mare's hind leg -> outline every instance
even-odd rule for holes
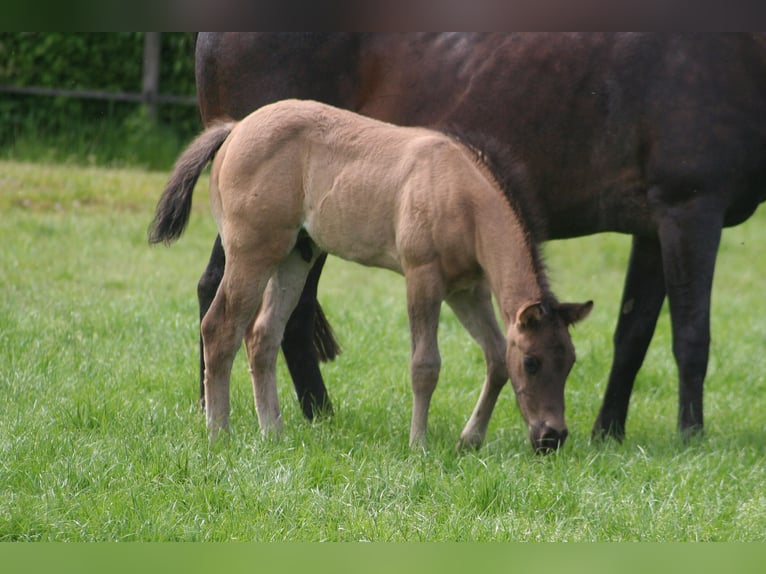
[[[221,242],[220,235],[218,235],[213,246],[208,264],[198,283],[197,290],[199,310],[200,325],[211,305],[219,286],[223,276],[225,265],[225,253]],[[205,406],[205,391],[204,378],[205,370],[204,347],[202,336],[200,332],[199,342],[200,378],[199,376],[200,388],[200,405],[204,411]]]
[[[490,289],[487,283],[483,281],[473,289],[457,292],[447,297],[447,302],[453,310],[461,323],[482,348],[486,364],[486,375],[479,399],[468,422],[461,433],[457,448],[462,449],[467,447],[478,448],[484,441],[490,419],[500,392],[508,380],[508,374],[505,361],[506,340],[498,325],[493,308]]]
[[[278,353],[288,319],[299,300],[313,261],[307,262],[295,249],[280,265],[267,286],[260,309],[246,336],[245,342],[253,385],[255,405],[262,434],[279,433],[282,429],[282,420],[277,392],[276,375],[276,363]]]
[[[325,386],[319,366],[319,360],[333,360],[339,352],[339,348],[332,335],[332,331],[323,313],[317,298],[318,283],[327,254],[322,254],[314,263],[295,307],[286,326],[282,343],[282,350],[305,419],[312,420],[318,415],[330,415],[333,411],[331,402]],[[317,342],[322,344],[319,350]]]
[[[437,384],[441,363],[437,339],[438,326],[441,302],[444,298],[444,289],[438,269],[430,265],[407,270],[406,274],[408,310],[411,334],[411,356],[410,369],[413,394],[413,407],[409,443],[411,447],[426,447],[426,439],[427,421],[431,398]]]

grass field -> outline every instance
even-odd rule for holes
[[[612,541],[766,541],[766,305],[761,292],[766,265],[764,212],[725,234],[718,263],[713,304],[713,341],[706,390],[706,437],[687,446],[675,435],[677,378],[670,348],[669,321],[665,310],[633,395],[625,443],[591,443],[589,434],[602,397],[611,358],[611,341],[629,245],[628,237],[607,234],[545,246],[553,289],[562,300],[596,300],[592,316],[572,331],[579,358],[567,385],[568,442],[560,452],[543,458],[532,453],[511,390],[504,391],[490,426],[487,443],[479,452],[458,455],[452,449],[476,399],[484,370],[481,353],[445,307],[440,333],[443,370],[431,411],[428,453],[412,452],[406,447],[411,403],[407,365],[409,345],[402,279],[395,275],[330,259],[320,285],[320,298],[344,346],[344,355],[322,368],[337,412],[333,418],[313,424],[303,421],[283,363],[279,365],[280,389],[286,432],[280,440],[264,441],[259,437],[248,372],[241,353],[236,361],[232,386],[232,433],[229,441],[209,446],[197,401],[197,332],[196,283],[206,262],[215,232],[204,187],[199,187],[189,231],[173,248],[147,246],[146,231],[166,173],[0,162],[0,541],[235,540],[258,541]]]

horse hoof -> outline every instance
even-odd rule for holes
[[[605,424],[597,421],[592,430],[591,437],[594,442],[603,442],[607,440],[612,439],[619,443],[623,443],[625,436],[625,431],[624,426],[615,423],[611,424]]]
[[[477,451],[481,447],[483,442],[482,437],[474,436],[469,436],[465,437],[460,437],[460,438],[455,447],[457,452]]]

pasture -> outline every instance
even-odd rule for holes
[[[408,370],[409,338],[402,278],[330,258],[320,285],[320,299],[344,348],[343,356],[322,368],[336,411],[334,418],[313,423],[303,420],[282,360],[278,372],[285,436],[271,441],[260,438],[246,363],[240,352],[232,376],[231,437],[210,447],[198,404],[196,283],[206,263],[215,233],[205,190],[199,189],[187,233],[172,248],[148,247],[145,234],[167,173],[33,164],[0,161],[0,540],[103,541],[362,541],[766,541],[766,305],[761,292],[766,265],[766,215],[762,210],[742,226],[724,231],[713,294],[711,359],[705,388],[706,436],[685,446],[676,434],[677,376],[671,351],[668,313],[664,310],[632,399],[625,443],[591,443],[590,431],[602,397],[611,359],[611,341],[629,247],[629,237],[608,234],[547,244],[544,249],[553,290],[561,300],[595,300],[592,316],[572,330],[578,358],[565,390],[570,436],[562,450],[546,457],[534,455],[509,385],[504,391],[492,418],[485,446],[475,453],[456,454],[453,448],[477,398],[485,367],[481,353],[445,305],[439,332],[443,369],[431,408],[428,452],[411,451],[407,445],[411,400]]]

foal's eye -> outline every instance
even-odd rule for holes
[[[539,359],[531,355],[526,355],[523,360],[524,369],[528,374],[533,375],[539,370],[541,363]]]

